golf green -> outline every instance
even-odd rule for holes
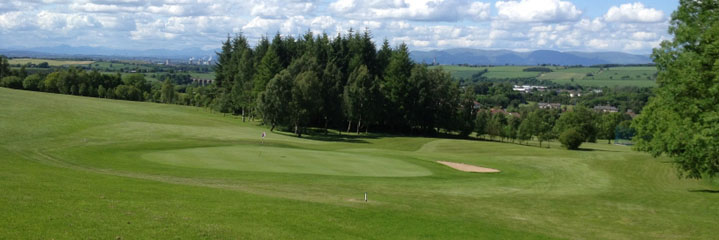
[[[397,177],[423,176],[430,175],[431,171],[427,169],[401,160],[364,154],[313,150],[262,146],[258,145],[244,145],[224,147],[195,148],[175,150],[160,151],[143,154],[142,158],[154,162],[192,168],[204,168],[264,172],[299,173],[312,174],[358,176]]]

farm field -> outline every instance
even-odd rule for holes
[[[246,122],[194,107],[80,97],[0,88],[0,239],[175,239],[276,239],[299,238],[324,239],[564,239],[713,239],[719,234],[716,224],[719,219],[719,182],[678,179],[668,158],[656,159],[623,146],[584,143],[582,152],[562,150],[555,142],[550,148],[484,141],[377,135],[310,136],[297,138],[288,133],[272,132],[255,122]],[[470,173],[457,171],[435,161],[458,162],[502,170],[498,173]],[[264,144],[259,143],[262,131],[269,132]],[[363,200],[366,191],[370,201]]]
[[[490,79],[524,78],[535,77],[540,80],[547,80],[562,84],[577,84],[589,87],[602,87],[606,86],[610,87],[623,86],[650,87],[656,86],[654,74],[656,73],[656,67],[613,67],[609,68],[589,67],[577,67],[573,68],[555,67],[548,67],[554,71],[548,73],[530,72],[524,72],[523,69],[535,66],[507,66],[485,67],[443,66],[442,66],[441,67],[449,72],[456,78],[462,78],[469,79],[475,74],[486,69],[488,71],[484,76]]]
[[[59,66],[82,65],[86,65],[94,63],[94,61],[89,61],[67,60],[46,59],[24,58],[14,58],[8,60],[8,63],[12,65],[18,64],[23,65],[30,63],[36,65],[41,63],[46,62],[51,66]]]

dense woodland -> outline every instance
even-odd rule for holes
[[[574,139],[579,142],[600,139],[614,139],[619,125],[629,129],[630,118],[622,113],[603,114],[588,110],[596,104],[615,104],[624,109],[640,109],[652,91],[637,89],[605,89],[603,94],[586,97],[581,103],[555,91],[524,93],[512,91],[512,81],[499,82],[482,79],[480,74],[471,81],[457,81],[440,68],[428,69],[426,65],[414,63],[410,58],[407,46],[403,44],[393,47],[385,40],[378,50],[369,32],[351,32],[331,38],[327,34],[315,35],[310,32],[301,37],[275,35],[272,39],[262,38],[252,47],[245,36],[239,34],[224,41],[215,66],[216,77],[213,84],[206,86],[192,84],[188,74],[171,72],[155,75],[164,82],[150,82],[141,74],[108,74],[76,68],[62,69],[46,74],[27,74],[23,69],[10,71],[5,61],[0,84],[4,87],[86,96],[138,101],[149,101],[207,107],[217,111],[260,120],[272,129],[279,128],[300,135],[311,130],[328,133],[327,129],[357,133],[378,132],[418,135],[455,135],[466,137],[473,133],[482,138],[524,143],[531,139],[545,141]],[[570,111],[566,109],[539,109],[537,105],[526,102],[554,102],[578,106]]]

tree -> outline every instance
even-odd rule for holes
[[[4,56],[0,55],[0,79],[4,78],[5,76],[9,76],[11,73],[9,66],[9,64],[7,58]]]
[[[173,103],[175,98],[175,91],[173,83],[171,82],[169,78],[166,78],[162,85],[160,98],[163,103]]]
[[[18,89],[22,89],[23,87],[23,81],[20,77],[16,76],[5,76],[7,77],[3,77],[0,82],[0,86],[10,88]]]
[[[573,128],[577,131],[583,136],[585,141],[592,142],[596,142],[596,126],[594,122],[595,117],[595,113],[588,109],[584,107],[578,106],[572,111],[561,114],[554,127],[556,133],[562,133],[571,128]]]
[[[608,140],[608,144],[611,144],[611,140],[615,138],[615,134],[617,127],[621,122],[625,120],[625,114],[616,112],[614,113],[602,114],[600,120],[597,125],[598,133],[599,137]]]
[[[693,178],[714,177],[719,174],[719,110],[717,102],[719,98],[719,65],[716,61],[719,57],[719,1],[715,0],[695,1],[681,0],[679,8],[672,15],[669,29],[669,33],[674,35],[674,40],[662,42],[659,48],[654,49],[652,57],[658,69],[656,96],[652,97],[640,116],[634,121],[637,135],[634,139],[637,149],[648,152],[655,156],[665,154],[673,159],[681,177]]]
[[[43,78],[40,74],[36,74],[38,73],[27,76],[23,81],[23,88],[29,90],[40,90],[42,87],[43,82]]]
[[[293,80],[288,71],[287,70],[283,70],[273,78],[269,82],[265,91],[258,96],[258,108],[265,122],[271,125],[271,131],[273,131],[276,126],[282,124],[286,124],[289,116],[290,106],[289,104],[292,100],[292,94]]]
[[[281,62],[274,49],[276,46],[272,44],[262,59],[260,63],[257,67],[257,71],[254,76],[253,85],[254,92],[258,94],[260,92],[264,91],[267,84],[273,77],[283,69]]]
[[[300,138],[309,120],[309,118],[317,108],[315,107],[321,105],[321,96],[319,96],[320,90],[319,92],[320,81],[316,73],[311,71],[305,71],[296,76],[294,82],[291,93],[292,95],[290,114],[291,119],[294,126],[294,130],[298,137]]]
[[[344,89],[343,98],[347,116],[350,120],[350,124],[353,120],[357,120],[356,130],[358,134],[362,123],[363,116],[366,117],[371,110],[370,107],[372,95],[372,91],[377,88],[373,84],[373,79],[369,72],[368,68],[364,65],[362,65],[352,72]]]
[[[582,134],[577,128],[573,127],[563,131],[559,136],[559,140],[564,147],[570,150],[577,150],[584,140],[585,137]]]
[[[481,138],[484,134],[488,134],[488,128],[489,122],[491,118],[489,111],[481,110],[477,112],[477,116],[475,122],[475,131],[477,132],[477,136]]]

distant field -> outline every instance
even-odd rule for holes
[[[36,65],[41,63],[46,62],[51,66],[77,65],[85,65],[94,63],[94,61],[87,61],[65,60],[44,59],[24,58],[16,58],[14,59],[9,59],[8,62],[10,64],[17,64],[24,65],[29,63],[33,64],[37,64]]]
[[[213,72],[205,73],[201,73],[193,72],[189,74],[194,78],[205,79],[210,79],[214,80],[215,78],[215,73]]]
[[[610,86],[625,86],[652,87],[656,85],[655,81],[656,67],[617,67],[601,69],[596,67],[581,67],[577,68],[549,67],[554,71],[548,73],[528,72],[524,72],[523,69],[534,66],[507,66],[485,67],[445,66],[439,66],[443,69],[447,70],[456,78],[463,78],[468,79],[477,73],[487,69],[488,71],[484,76],[490,79],[525,78],[532,77],[536,77],[541,80],[548,80],[562,84],[566,83],[597,87]]]

